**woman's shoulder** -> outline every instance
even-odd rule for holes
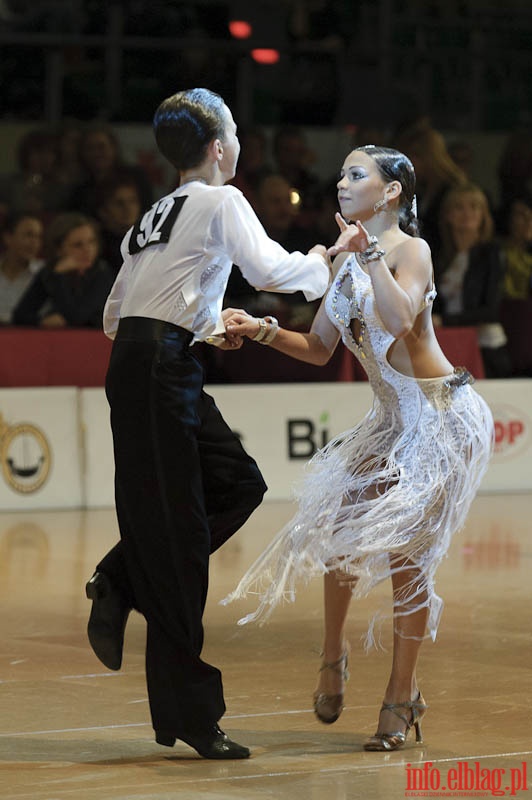
[[[420,237],[406,236],[394,246],[389,252],[388,260],[403,265],[420,263],[432,266],[432,258],[431,249],[427,241]]]

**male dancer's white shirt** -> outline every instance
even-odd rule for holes
[[[247,281],[257,289],[289,293],[301,290],[309,301],[321,297],[327,289],[330,275],[324,259],[316,254],[289,253],[279,244],[269,238],[249,203],[238,189],[232,186],[215,187],[194,181],[181,186],[172,193],[158,201],[126,235],[122,243],[122,255],[124,262],[109,296],[104,311],[104,332],[114,339],[120,317],[149,317],[169,322],[191,331],[196,342],[221,334],[225,331],[221,315],[223,298],[233,263],[238,265]]]

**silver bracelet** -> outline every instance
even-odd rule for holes
[[[370,236],[368,239],[368,246],[365,250],[358,253],[359,258],[362,264],[366,265],[369,261],[378,260],[385,255],[385,251],[379,248],[378,240],[376,236]]]
[[[267,334],[260,340],[259,339],[260,343],[264,345],[268,345],[272,343],[276,336],[279,330],[279,325],[278,320],[272,316],[268,316],[263,319],[269,324],[269,330]]]
[[[363,263],[366,264],[370,262],[379,260],[385,256],[386,252],[386,251],[382,249],[378,249],[366,257]]]
[[[268,324],[264,318],[256,318],[259,325],[259,329],[256,335],[252,339],[253,341],[260,342],[262,341],[268,332]]]

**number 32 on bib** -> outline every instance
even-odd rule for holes
[[[166,244],[169,240],[173,226],[188,196],[174,197],[170,195],[155,203],[135,224],[129,241],[129,253],[133,255],[148,247],[161,244]]]

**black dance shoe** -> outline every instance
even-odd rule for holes
[[[87,628],[88,638],[94,652],[101,662],[108,668],[112,670],[119,670],[122,662],[123,647],[125,626],[131,609],[118,590],[114,587],[107,575],[101,572],[96,572],[86,584],[86,594],[93,602]]]
[[[167,731],[156,731],[156,743],[170,747],[174,747],[176,739],[180,739],[197,751],[205,759],[242,759],[250,757],[250,749],[230,740],[216,723],[202,730],[189,734],[175,735]]]

